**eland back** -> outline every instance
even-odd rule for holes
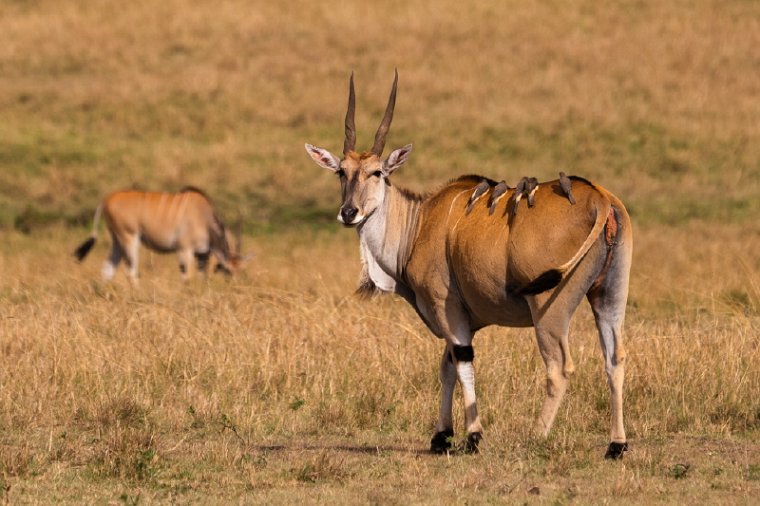
[[[371,151],[355,151],[356,133],[354,122],[355,92],[351,74],[343,156],[339,158],[326,150],[306,143],[306,150],[317,164],[338,175],[343,197],[337,220],[358,231],[363,266],[358,293],[394,292],[409,302],[432,333],[446,342],[439,369],[442,388],[439,416],[430,447],[435,454],[449,451],[453,434],[452,406],[455,383],[460,382],[464,398],[467,451],[477,451],[483,433],[476,405],[473,338],[476,331],[486,326],[534,327],[539,351],[546,365],[546,395],[535,428],[539,435],[548,435],[574,369],[568,343],[569,321],[584,297],[588,299],[596,321],[610,393],[611,425],[607,458],[621,458],[627,449],[622,407],[625,353],[622,332],[628,289],[632,252],[631,221],[621,201],[599,185],[578,177],[569,177],[574,203],[568,198],[566,179],[542,182],[531,192],[533,205],[515,212],[520,199],[513,189],[494,191],[498,183],[480,176],[463,176],[424,196],[392,185],[390,175],[408,160],[413,146],[407,145],[381,157],[394,112],[398,74],[394,81],[388,104]]]

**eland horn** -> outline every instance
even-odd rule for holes
[[[345,121],[345,137],[343,154],[346,155],[355,149],[356,139],[355,116],[355,92],[354,88],[353,71],[350,78],[350,84],[348,106]]]
[[[398,73],[396,69],[394,80],[389,99],[383,119],[376,133],[373,147],[371,151],[379,157],[382,155],[385,143],[385,138],[389,130],[393,118],[393,114],[395,106],[398,77]]]

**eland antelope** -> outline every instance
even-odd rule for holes
[[[451,181],[438,190],[422,196],[391,184],[390,176],[407,161],[413,148],[410,144],[391,152],[386,159],[381,157],[393,115],[398,77],[396,73],[385,113],[370,151],[356,152],[354,75],[350,79],[343,154],[340,158],[325,150],[306,143],[306,151],[318,165],[338,175],[343,193],[338,220],[358,232],[363,267],[357,293],[394,292],[408,301],[434,335],[446,342],[439,369],[442,388],[439,414],[430,450],[440,454],[450,450],[453,435],[452,398],[457,379],[461,385],[464,399],[467,451],[477,451],[483,432],[476,405],[473,338],[476,331],[488,325],[535,328],[538,347],[546,367],[546,395],[535,428],[544,437],[550,430],[574,369],[568,346],[569,321],[584,297],[589,301],[596,320],[610,393],[611,429],[606,458],[621,458],[627,448],[622,407],[625,353],[622,333],[632,253],[632,234],[629,216],[620,200],[599,185],[574,177],[576,206],[571,205],[555,180],[537,185],[535,206],[512,216],[509,208],[517,205],[516,199],[481,198],[468,213],[468,200],[475,190],[515,192],[491,180],[485,189],[480,176],[464,176]],[[488,212],[493,199],[497,206],[495,216]]]
[[[232,252],[224,224],[216,213],[208,196],[202,191],[193,187],[186,187],[176,193],[139,191],[135,190],[117,191],[107,196],[96,209],[91,236],[77,248],[74,254],[80,262],[86,257],[96,241],[99,220],[102,214],[105,219],[112,238],[110,255],[104,263],[101,271],[104,279],[111,280],[122,258],[127,263],[130,281],[136,284],[138,275],[138,255],[140,243],[152,250],[163,253],[177,252],[183,281],[189,279],[194,256],[199,271],[206,274],[209,258],[212,253],[219,261],[215,269],[231,275],[246,259],[240,256],[240,234],[238,230],[236,250]]]

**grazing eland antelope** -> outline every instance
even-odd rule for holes
[[[117,191],[107,196],[96,209],[91,236],[77,248],[74,254],[79,262],[85,258],[95,243],[99,221],[102,213],[106,221],[112,240],[110,255],[104,263],[101,271],[104,279],[111,280],[122,258],[127,263],[129,280],[136,284],[138,275],[138,254],[141,241],[149,249],[162,253],[177,252],[182,279],[189,279],[194,256],[199,271],[206,274],[211,253],[219,261],[215,269],[231,275],[247,259],[240,256],[240,233],[238,229],[236,250],[232,252],[224,224],[216,213],[208,196],[202,191],[193,187],[186,187],[176,193],[139,191],[135,190]]]
[[[571,205],[555,180],[537,185],[535,206],[512,216],[509,207],[517,205],[514,198],[483,198],[467,213],[469,197],[482,188],[482,176],[461,176],[428,195],[419,195],[391,184],[390,176],[408,160],[413,146],[407,145],[382,158],[386,135],[393,117],[398,77],[396,73],[385,113],[370,151],[356,152],[354,83],[351,74],[342,159],[325,150],[306,143],[307,153],[320,166],[337,174],[342,187],[342,203],[337,220],[358,231],[363,268],[357,293],[394,292],[409,302],[433,334],[446,342],[439,369],[442,390],[439,415],[430,450],[440,454],[450,450],[453,435],[452,398],[457,379],[461,385],[464,399],[467,451],[477,451],[483,432],[476,405],[473,338],[476,331],[488,325],[535,328],[538,347],[546,367],[546,395],[535,428],[544,437],[550,430],[574,369],[568,346],[569,321],[584,297],[589,301],[596,320],[610,393],[611,429],[606,458],[621,458],[627,447],[622,407],[625,354],[622,332],[632,253],[632,234],[629,216],[620,200],[599,185],[574,177],[576,206]],[[493,193],[498,184],[491,180],[485,193]],[[491,201],[497,202],[496,215],[488,214]],[[498,191],[515,192],[504,184]]]

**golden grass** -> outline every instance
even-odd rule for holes
[[[535,485],[548,500],[669,497],[678,500],[709,492],[716,500],[741,500],[751,489],[757,493],[760,357],[756,292],[746,294],[748,305],[714,295],[735,290],[732,276],[695,292],[666,289],[646,280],[693,268],[688,254],[673,254],[665,265],[657,255],[640,251],[633,280],[632,300],[643,300],[644,287],[652,285],[654,300],[631,306],[627,326],[629,359],[626,395],[627,427],[632,448],[622,467],[602,461],[608,430],[608,400],[593,321],[585,304],[575,318],[571,340],[578,369],[549,443],[534,440],[528,433],[543,393],[543,368],[530,330],[485,329],[476,339],[478,386],[487,436],[482,455],[439,458],[424,455],[438,409],[437,365],[441,346],[403,302],[389,297],[363,303],[350,295],[358,271],[354,233],[348,231],[271,235],[256,241],[257,261],[245,276],[228,282],[218,278],[181,285],[174,257],[144,255],[141,286],[131,290],[123,272],[112,285],[96,280],[107,247],[101,244],[81,267],[52,250],[80,239],[69,231],[55,230],[41,240],[11,233],[0,256],[4,364],[0,377],[0,424],[3,428],[2,467],[9,500],[109,501],[124,494],[134,499],[226,502],[232,500],[375,502],[445,502],[526,499]],[[709,248],[702,262],[727,271],[732,260]],[[642,231],[638,244],[659,244],[661,237]],[[755,247],[725,236],[729,248]],[[758,283],[757,274],[746,275],[747,286]],[[457,425],[461,436],[461,408],[458,404]]]
[[[486,1],[374,2],[365,6],[337,2],[151,1],[117,2],[18,0],[0,6],[0,327],[0,495],[10,503],[101,503],[180,502],[434,504],[537,502],[669,502],[752,503],[760,492],[760,276],[760,88],[756,70],[760,57],[760,13],[753,2],[639,2],[628,4]],[[632,449],[622,463],[602,462],[608,428],[607,395],[593,321],[585,305],[574,319],[571,343],[578,370],[549,441],[536,441],[527,433],[542,400],[543,370],[530,330],[486,329],[476,338],[479,399],[486,429],[482,455],[439,458],[425,454],[438,404],[437,365],[441,347],[404,303],[391,297],[362,302],[351,296],[359,268],[355,233],[337,228],[338,183],[304,156],[304,141],[339,151],[348,74],[357,72],[359,145],[368,144],[382,112],[395,66],[400,72],[399,99],[388,148],[414,142],[414,154],[395,182],[423,191],[456,175],[475,172],[513,183],[523,174],[552,179],[560,169],[597,180],[627,202],[635,223],[635,254],[626,332],[629,355],[625,412]],[[173,190],[187,183],[206,188],[228,221],[241,213],[256,260],[243,278],[181,284],[175,258],[143,253],[140,288],[130,289],[121,273],[113,285],[98,281],[108,239],[103,240],[83,265],[75,266],[69,254],[82,239],[97,202],[107,191],[130,186]]]

